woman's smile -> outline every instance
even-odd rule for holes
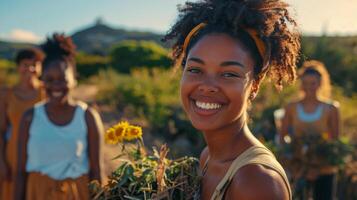
[[[202,117],[208,117],[216,114],[220,112],[224,107],[227,103],[223,102],[225,101],[214,99],[216,98],[200,96],[195,97],[190,97],[190,108],[193,110],[191,111]]]
[[[53,97],[58,98],[63,96],[64,94],[64,92],[60,91],[53,91],[49,94]]]

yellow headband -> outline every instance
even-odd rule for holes
[[[186,37],[183,44],[183,51],[186,52],[188,46],[190,42],[190,41],[194,35],[196,35],[198,31],[207,25],[206,23],[200,23],[191,30]]]
[[[244,29],[254,41],[258,50],[259,53],[264,63],[264,60],[266,52],[266,47],[263,41],[259,36],[258,32],[254,29],[250,28],[244,28]],[[186,37],[184,41],[183,48],[183,53],[186,53],[187,48],[193,36],[197,34],[199,30],[200,30],[208,24],[204,23],[200,23],[191,30]]]

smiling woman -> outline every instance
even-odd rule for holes
[[[41,74],[41,63],[44,57],[42,51],[35,49],[25,49],[18,52],[15,60],[17,65],[17,70],[19,77],[19,82],[14,87],[0,91],[0,147],[2,150],[0,154],[0,199],[13,199],[13,193],[15,184],[12,178],[16,176],[17,149],[19,137],[19,127],[22,114],[36,103],[44,99],[45,95],[42,89],[39,77]]]
[[[51,199],[89,199],[89,194],[87,186],[90,180],[100,180],[99,155],[99,135],[102,130],[102,124],[98,113],[94,110],[90,108],[84,103],[73,100],[71,96],[71,91],[76,84],[74,55],[75,51],[71,38],[67,37],[62,34],[54,34],[53,38],[49,38],[46,43],[42,46],[46,54],[46,57],[43,63],[43,73],[42,78],[48,98],[47,101],[36,105],[25,113],[22,119],[20,130],[19,158],[16,182],[17,185],[15,193],[16,199],[38,200]]]
[[[178,20],[166,36],[165,40],[176,39],[173,48],[173,56],[178,66],[182,66],[183,70],[181,81],[181,99],[183,107],[194,127],[203,132],[207,145],[201,155],[200,162],[203,175],[201,198],[214,200],[227,199],[265,199],[269,200],[286,199],[292,199],[291,191],[287,177],[282,167],[276,160],[273,154],[256,139],[247,126],[247,109],[249,102],[253,101],[258,91],[260,83],[266,76],[273,80],[277,88],[282,88],[283,81],[291,82],[296,78],[295,69],[296,60],[300,48],[299,37],[294,19],[290,17],[287,4],[281,1],[255,0],[250,1],[238,0],[205,0],[197,2],[188,2],[179,9],[180,13]]]

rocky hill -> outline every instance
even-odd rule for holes
[[[95,25],[79,31],[73,34],[72,37],[74,42],[77,46],[77,49],[86,53],[104,55],[108,53],[112,45],[117,43],[123,40],[152,40],[159,43],[163,45],[160,40],[163,36],[161,35],[148,32],[132,31],[128,31],[124,29],[116,29],[108,26],[103,23],[99,20],[98,20]]]

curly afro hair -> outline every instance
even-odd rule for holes
[[[185,52],[189,52],[190,48],[203,36],[210,33],[225,33],[237,39],[245,45],[257,63],[254,69],[255,81],[259,84],[266,75],[274,81],[275,85],[278,89],[282,88],[283,81],[290,83],[296,79],[296,64],[300,49],[300,34],[297,28],[297,23],[290,15],[288,9],[289,5],[279,0],[203,0],[196,2],[187,2],[183,5],[179,6],[179,16],[176,22],[164,37],[164,41],[174,40],[173,49],[173,58],[176,66],[184,66],[185,58]],[[260,56],[254,41],[244,29],[248,28],[256,30],[260,38],[264,43],[267,50],[264,57]],[[187,49],[183,50],[183,44],[186,37],[192,29],[200,23],[208,24],[202,29],[191,39]]]
[[[46,42],[42,45],[41,46],[42,50],[46,53],[46,57],[43,62],[43,68],[44,70],[49,67],[52,62],[57,61],[63,61],[67,63],[67,67],[72,67],[75,73],[75,53],[76,53],[75,49],[76,47],[73,42],[71,38],[62,33],[61,34],[57,33],[53,33],[52,37],[48,37]]]

